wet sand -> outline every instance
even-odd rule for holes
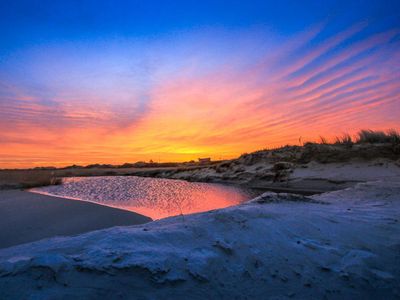
[[[31,242],[50,237],[75,235],[94,230],[102,229],[117,226],[121,226],[141,224],[151,221],[148,217],[132,212],[82,201],[66,199],[31,193],[26,191],[15,190],[0,191],[0,248],[4,248],[20,244]]]

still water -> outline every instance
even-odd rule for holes
[[[137,177],[135,176],[107,176],[103,177],[81,177],[65,178],[62,185],[50,186],[33,189],[34,192],[74,199],[88,201],[132,211],[148,216],[154,219],[158,219],[176,215],[200,212],[226,207],[238,204],[248,200],[256,196],[255,192],[237,187],[217,184],[205,183],[196,183],[179,180]]]

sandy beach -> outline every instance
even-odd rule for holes
[[[328,1],[64,1],[16,1],[0,2],[0,300],[202,300],[206,299],[237,300],[400,300],[400,0]]]
[[[119,209],[82,201],[66,199],[31,193],[26,191],[15,190],[0,191],[0,248],[4,248],[56,236],[67,236],[81,234],[89,231],[107,228],[115,226],[121,226],[142,224],[152,220],[142,215]]]
[[[170,170],[162,169],[137,172],[135,175],[175,179],[199,182],[209,182],[240,185],[249,188],[278,192],[283,192],[309,195],[345,189],[353,186],[360,182],[372,181],[381,179],[390,180],[399,176],[400,156],[400,150],[390,143],[364,144],[355,145],[350,148],[341,144],[315,144],[310,143],[302,147],[296,146],[287,146],[270,150],[263,150],[248,154],[244,154],[238,158],[215,165],[196,169],[180,169]]]
[[[202,210],[197,213],[178,215],[135,226],[114,226],[146,223],[150,219],[135,213],[83,201],[66,199],[16,190],[0,191],[0,281],[0,299],[52,299],[186,299],[188,294],[194,299],[398,299],[400,295],[399,284],[400,212],[400,167],[396,148],[388,145],[354,146],[351,150],[337,145],[312,145],[301,148],[293,147],[244,155],[235,160],[212,167],[193,170],[162,171],[157,176],[192,181],[230,181],[247,186],[260,182],[265,186],[299,190],[316,189],[324,193],[305,196],[294,194],[267,192],[251,200],[223,208]],[[139,201],[147,194],[152,204],[157,194],[170,195],[166,202],[175,205],[173,190],[186,194],[185,183],[161,188],[159,184],[166,185],[165,179],[154,179],[154,189],[149,185],[138,185],[137,191],[129,187],[147,180],[138,178],[134,181],[127,177],[101,177],[67,182],[38,189],[59,196],[71,196],[90,201],[105,199],[126,200],[137,192],[138,206],[145,204]],[[314,156],[306,160],[310,151]]]
[[[266,193],[245,204],[197,214],[169,218],[138,226],[109,228],[72,237],[54,238],[0,250],[0,299],[11,299],[43,299],[186,299],[189,293],[192,299],[396,299],[400,296],[399,285],[399,252],[400,246],[399,205],[400,180],[386,182],[380,181],[358,184],[352,188],[310,197],[288,194]]]

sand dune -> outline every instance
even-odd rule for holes
[[[236,159],[200,169],[184,170],[186,169],[149,171],[149,176],[196,181],[240,184],[249,188],[257,188],[275,191],[312,194],[344,189],[353,186],[357,183],[382,179],[391,179],[400,175],[400,148],[389,143],[385,144],[358,144],[351,147],[341,144],[308,144],[304,146],[287,146],[270,150],[263,150],[244,155]],[[138,174],[138,176],[146,176],[145,170]]]
[[[0,299],[17,295],[22,299],[186,299],[189,294],[192,299],[396,299],[400,296],[400,266],[399,262],[400,232],[399,214],[400,206],[400,181],[361,183],[348,189],[305,198],[295,195],[267,193],[246,204],[218,210],[181,217],[175,217],[132,227],[119,227],[92,232],[74,237],[56,238],[6,249],[0,251]]]

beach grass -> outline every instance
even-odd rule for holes
[[[272,149],[266,148],[255,152],[242,154],[237,160],[214,161],[206,165],[200,165],[192,162],[186,163],[166,163],[162,164],[148,163],[116,165],[106,165],[72,166],[61,168],[46,167],[31,169],[16,169],[0,170],[0,189],[15,188],[28,188],[60,184],[63,177],[100,176],[128,176],[128,175],[157,177],[166,172],[170,174],[185,171],[207,168],[214,168],[217,173],[224,173],[231,164],[238,163],[242,160],[249,164],[266,159],[305,163],[313,160],[321,163],[336,162],[344,162],[353,159],[363,159],[370,160],[376,158],[398,159],[400,152],[400,133],[393,128],[385,131],[365,129],[359,131],[355,136],[345,133],[331,140],[321,135],[318,142],[306,142],[300,146],[288,145]]]
[[[45,170],[8,170],[0,172],[0,185],[4,188],[20,188],[24,189],[43,186],[62,184],[62,179],[56,176],[53,172]]]
[[[394,144],[400,144],[400,133],[394,129],[390,129],[385,131],[378,130],[365,129],[361,130],[352,138],[348,133],[344,133],[342,136],[336,137],[334,144],[341,145],[366,144],[385,144],[389,143]],[[321,137],[322,144],[327,144],[327,139]]]

